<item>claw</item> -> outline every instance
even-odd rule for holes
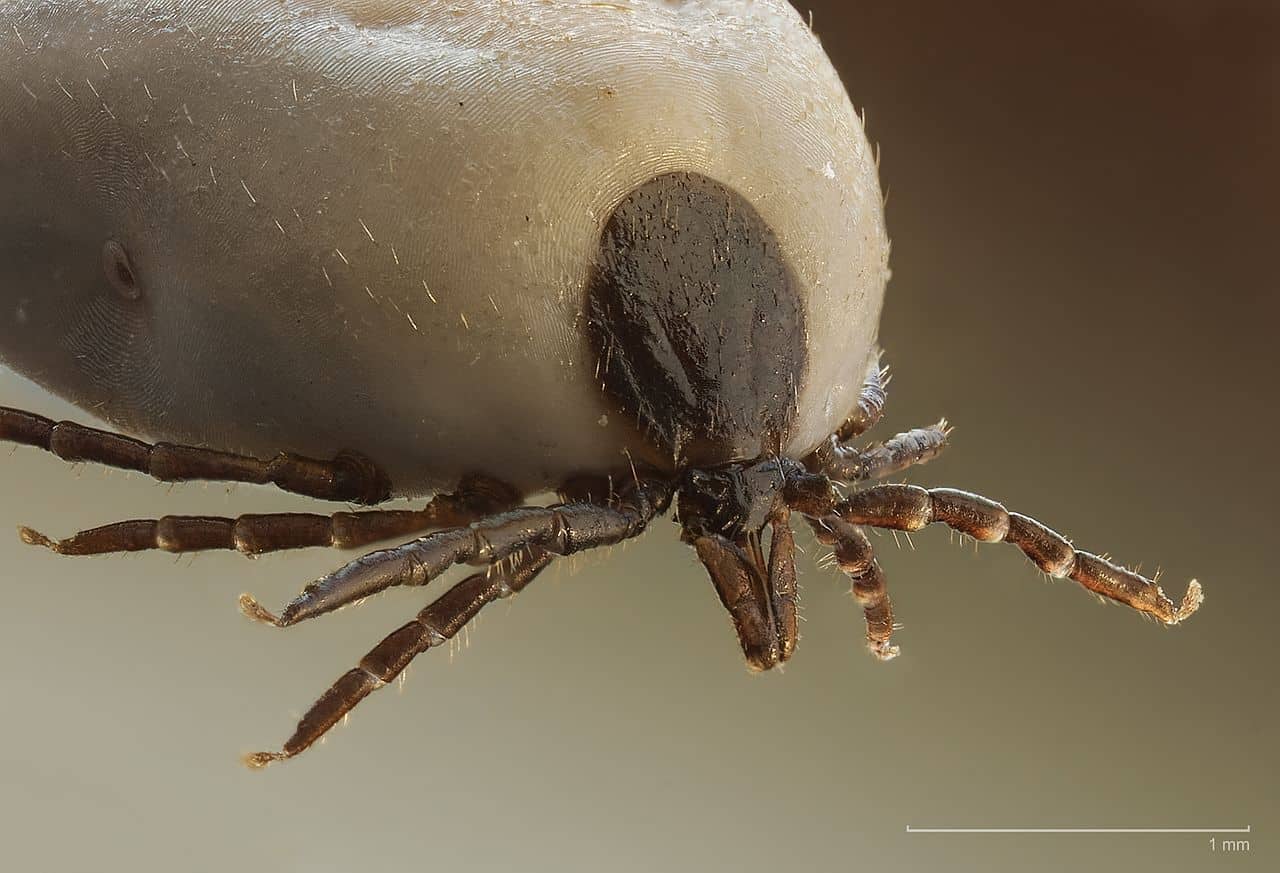
[[[1204,598],[1202,587],[1197,580],[1191,580],[1180,604],[1170,618],[1166,620],[1165,624],[1171,626],[1179,623],[1195,613],[1203,602]]]
[[[881,642],[868,641],[868,648],[872,655],[882,662],[889,661],[897,657],[900,653],[900,647],[895,645],[890,645],[887,641]]]
[[[277,627],[285,626],[277,616],[264,607],[250,594],[245,593],[239,596],[239,608],[244,615],[257,622]],[[270,761],[265,761],[254,766],[265,766]]]
[[[251,770],[260,770],[277,761],[286,759],[291,756],[283,753],[273,752],[258,752],[247,754],[241,757],[242,763]]]
[[[41,546],[55,552],[59,552],[59,542],[50,538],[39,532],[29,527],[19,525],[18,530],[19,536],[23,542],[29,545]]]

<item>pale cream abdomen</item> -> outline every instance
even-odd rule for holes
[[[574,471],[621,469],[647,449],[629,424],[608,413],[582,333],[584,286],[603,223],[629,190],[664,172],[697,171],[742,193],[774,229],[802,283],[809,314],[809,364],[789,453],[801,455],[834,429],[853,405],[874,339],[885,282],[887,249],[874,162],[848,98],[815,39],[790,7],[779,3],[449,4],[235,0],[175,11],[172,4],[27,2],[0,1],[0,241],[0,355],[13,367],[137,434],[261,454],[287,450],[320,456],[355,447],[386,467],[400,492],[417,493],[453,483],[461,472],[483,470],[531,488],[552,486]],[[125,247],[143,293],[137,301],[121,298],[102,275],[102,246],[111,239]]]

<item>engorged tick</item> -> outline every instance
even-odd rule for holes
[[[881,660],[895,656],[893,611],[864,527],[913,531],[938,522],[979,541],[1013,543],[1041,570],[1174,625],[1201,604],[1195,581],[1176,605],[1151,580],[1083,551],[1034,520],[963,490],[871,483],[936,457],[948,440],[945,421],[862,447],[855,442],[882,418],[886,380],[876,343],[889,252],[875,158],[838,76],[802,18],[782,0],[567,5],[528,0],[373,5],[363,0],[235,0],[214,4],[14,0],[0,11],[0,297],[0,355],[6,364],[140,439],[0,407],[0,439],[175,481],[200,479],[271,484],[301,495],[367,505],[435,494],[423,509],[117,521],[58,541],[23,527],[22,539],[68,556],[144,550],[234,549],[248,555],[313,546],[349,549],[415,536],[402,546],[368,553],[309,585],[278,613],[243,594],[242,610],[266,624],[287,628],[395,586],[424,586],[456,564],[480,566],[375,647],[316,701],[281,750],[248,756],[254,767],[299,754],[419,654],[451,638],[489,602],[521,590],[558,557],[631,539],[669,510],[713,582],[752,670],[767,670],[791,658],[798,638],[792,516],[799,516],[833,552],[865,613],[867,646]],[[523,501],[551,490],[560,500],[546,507]]]

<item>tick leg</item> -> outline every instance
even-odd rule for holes
[[[559,556],[616,543],[638,536],[655,515],[665,510],[671,499],[671,486],[664,482],[651,482],[624,489],[615,506],[581,502],[545,507],[521,507],[474,522],[469,526],[434,533],[395,548],[373,552],[310,584],[276,616],[259,605],[248,593],[240,597],[241,609],[252,619],[283,627],[321,615],[394,586],[423,586],[453,565],[463,563],[490,565],[530,546]]]
[[[88,461],[143,473],[161,481],[212,480],[274,485],[285,491],[322,499],[371,505],[386,501],[390,495],[389,478],[371,461],[358,453],[342,452],[330,462],[284,453],[266,461],[251,457],[190,446],[146,442],[70,422],[57,422],[25,411],[0,407],[0,441],[14,442],[46,450],[69,462]]]
[[[794,536],[790,524],[790,511],[782,505],[770,518],[771,535],[768,568],[768,588],[772,603],[772,611],[775,633],[778,643],[778,662],[785,662],[792,657],[798,640],[798,625],[799,619],[797,607],[798,589],[794,556],[795,552]]]
[[[916,465],[926,463],[937,457],[945,447],[950,429],[945,419],[932,426],[901,433],[884,442],[861,449],[855,449],[833,436],[810,456],[810,468],[843,482],[858,482],[885,478]]]
[[[829,515],[819,519],[808,519],[818,541],[833,548],[835,560],[842,571],[851,579],[853,596],[863,608],[866,624],[867,647],[879,660],[889,660],[897,656],[900,650],[890,642],[894,626],[892,605],[887,592],[885,578],[876,558],[870,541],[859,528],[835,515]]]
[[[319,739],[369,694],[394,680],[417,655],[452,638],[488,603],[522,590],[553,559],[551,554],[534,549],[513,556],[502,564],[464,579],[419,613],[416,618],[389,635],[363,657],[357,666],[343,675],[317,700],[299,722],[294,733],[279,752],[260,752],[247,755],[243,760],[249,767],[257,769],[301,753]]]
[[[765,589],[766,582],[751,557],[742,546],[717,533],[704,533],[692,538],[692,545],[711,578],[722,603],[729,613],[749,668],[754,671],[765,671],[776,665],[779,660],[778,640]]]
[[[983,542],[1008,542],[1018,546],[1029,559],[1052,578],[1070,578],[1091,591],[1153,616],[1169,626],[1180,622],[1196,611],[1203,599],[1201,585],[1192,579],[1180,604],[1175,606],[1155,582],[1087,552],[1079,552],[1062,536],[1029,517],[1008,511],[1000,504],[980,496],[953,489],[928,489],[905,485],[881,485],[855,493],[835,507],[835,513],[849,523],[914,532],[932,523],[941,523]]]
[[[879,352],[869,367],[855,410],[834,435],[838,441],[843,442],[861,435],[875,426],[881,420],[887,398],[886,391],[889,380],[889,368],[881,366]]]
[[[83,555],[150,550],[182,553],[216,549],[237,550],[247,555],[307,547],[351,548],[444,527],[454,527],[511,507],[519,496],[507,486],[474,477],[464,478],[456,493],[438,495],[421,510],[344,512],[327,515],[288,513],[232,517],[176,516],[119,522],[84,531],[56,541],[26,526],[19,529],[21,538],[28,544],[44,546],[62,555]]]

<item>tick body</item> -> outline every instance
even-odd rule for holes
[[[423,510],[126,520],[56,541],[27,528],[23,539],[64,554],[223,548],[254,554],[307,546],[352,547],[417,536],[400,547],[369,553],[310,585],[278,614],[243,596],[249,616],[284,628],[397,585],[426,585],[455,563],[480,566],[374,649],[315,703],[283,750],[250,757],[255,766],[297,754],[422,652],[453,636],[484,604],[524,588],[556,557],[633,538],[669,509],[710,576],[753,670],[787,661],[798,640],[791,518],[804,518],[853,582],[873,654],[892,658],[893,609],[863,526],[915,530],[937,521],[981,541],[1015,543],[1040,569],[1175,624],[1200,604],[1197,584],[1174,606],[1153,582],[1081,551],[1041,524],[967,492],[884,484],[841,493],[933,458],[947,442],[945,422],[863,447],[853,442],[880,419],[886,395],[875,340],[887,274],[888,247],[875,162],[849,98],[813,34],[784,2],[448,3],[233,1],[191,10],[150,2],[0,2],[0,356],[10,365],[139,439],[0,409],[0,438],[175,480],[203,478],[270,483],[301,494],[360,503],[435,495]],[[524,496],[555,490],[554,506],[521,506]]]
[[[615,468],[624,449],[643,459],[650,445],[602,393],[583,306],[609,217],[635,191],[659,194],[644,205],[677,231],[671,254],[725,258],[714,240],[678,233],[684,191],[654,187],[655,179],[691,173],[716,183],[699,194],[710,211],[748,203],[793,277],[792,300],[826,316],[806,322],[809,362],[787,389],[802,411],[787,436],[793,455],[812,450],[853,404],[872,350],[886,273],[887,249],[874,163],[853,107],[813,36],[785,3],[424,3],[245,0],[210,4],[6,2],[0,4],[0,175],[5,189],[0,344],[8,363],[132,433],[262,454],[289,451],[324,457],[355,446],[385,468],[397,494],[419,495],[456,484],[459,473],[494,469],[523,489],[555,488],[568,474]]]

